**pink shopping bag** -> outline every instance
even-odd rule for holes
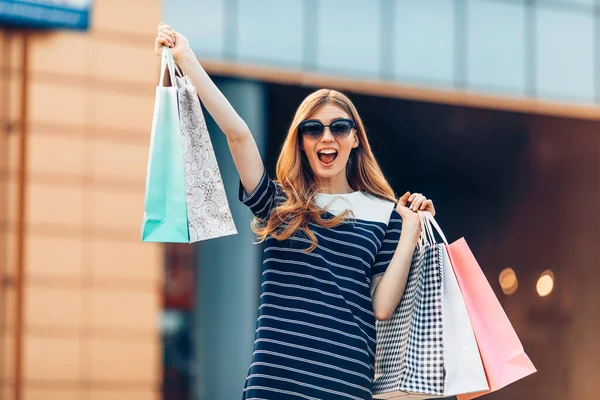
[[[447,246],[448,253],[466,305],[485,370],[490,390],[482,392],[467,394],[458,396],[458,400],[469,400],[500,389],[525,377],[536,372],[536,369],[524,351],[523,347],[513,327],[465,240],[462,238]]]

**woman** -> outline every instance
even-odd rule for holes
[[[244,388],[243,399],[371,399],[375,354],[375,319],[384,320],[390,318],[399,303],[405,288],[413,252],[421,232],[418,209],[435,213],[433,202],[420,194],[407,192],[397,202],[372,153],[361,120],[351,100],[337,91],[321,89],[308,96],[297,109],[277,163],[277,181],[272,180],[267,174],[251,132],[198,62],[185,38],[167,25],[160,23],[155,44],[156,55],[160,55],[162,46],[170,46],[175,60],[195,86],[203,103],[226,136],[236,166],[240,175],[240,200],[249,207],[255,216],[252,226],[259,239],[265,243],[260,303],[253,357]]]

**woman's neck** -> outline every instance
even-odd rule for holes
[[[319,192],[329,194],[342,194],[351,193],[355,191],[349,184],[345,176],[341,177],[325,178],[318,180],[319,186]]]

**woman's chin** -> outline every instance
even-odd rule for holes
[[[343,172],[343,168],[332,168],[332,166],[322,166],[320,163],[316,168],[312,168],[315,175],[318,179],[326,179],[334,177],[338,175],[342,172]]]

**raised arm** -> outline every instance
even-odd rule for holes
[[[251,194],[258,185],[264,170],[264,165],[254,139],[246,123],[238,114],[223,94],[217,87],[203,68],[192,51],[186,38],[180,33],[175,31],[168,25],[160,23],[158,27],[158,33],[155,43],[155,53],[161,56],[162,45],[170,48],[176,62],[193,83],[203,104],[226,136],[231,153],[246,193]]]

